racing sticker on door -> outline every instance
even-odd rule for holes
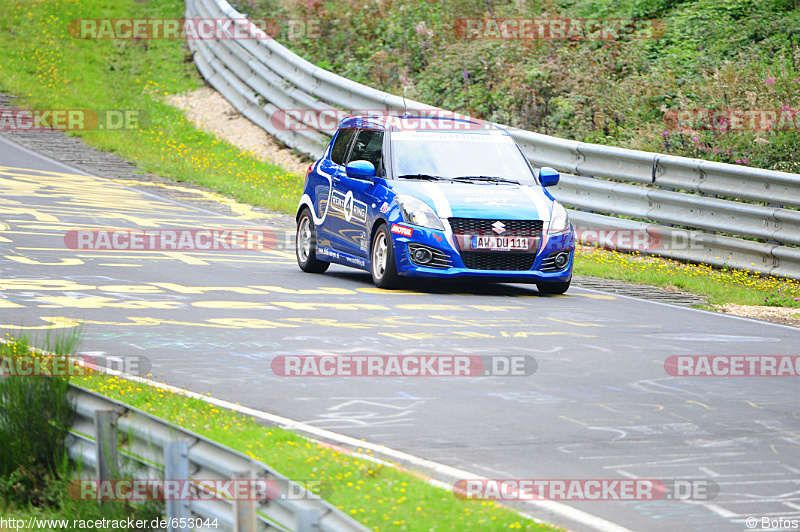
[[[366,223],[367,205],[360,201],[354,199],[352,191],[349,191],[345,194],[334,190],[331,203],[335,210],[344,213],[346,222],[355,222]]]

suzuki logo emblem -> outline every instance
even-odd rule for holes
[[[496,221],[496,222],[492,224],[493,230],[495,233],[500,234],[504,233],[506,231],[505,226],[506,225],[499,221]]]

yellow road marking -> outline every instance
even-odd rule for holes
[[[588,426],[588,424],[569,417],[563,415],[559,415],[558,417],[574,423],[578,424],[582,426]]]
[[[594,294],[574,293],[570,293],[570,295],[584,297],[601,300],[613,300],[618,298],[612,295],[598,294]]]
[[[173,258],[190,265],[208,265],[208,262],[192,256],[188,253],[176,252],[162,252],[166,257]]]
[[[538,336],[561,335],[583,338],[596,338],[598,335],[583,334],[579,333],[555,331],[538,332],[526,331],[518,331],[510,333],[501,330],[501,336],[506,337],[513,337],[526,338],[529,336]]]
[[[76,258],[68,258],[60,259],[60,262],[41,262],[21,256],[12,256],[6,255],[5,258],[24,264],[33,265],[60,266],[72,266],[85,264],[83,260]]]
[[[155,286],[180,293],[189,294],[202,294],[211,291],[227,291],[245,294],[263,294],[264,292],[252,288],[244,287],[189,287],[174,283],[162,283],[149,283]]]
[[[601,327],[604,325],[599,324],[589,323],[575,322],[552,317],[546,317],[545,319],[553,321],[560,323],[577,326],[584,327]]]
[[[276,322],[266,320],[242,318],[221,318],[217,319],[209,319],[208,322],[216,324],[226,325],[239,328],[292,328],[299,327],[298,325]]]
[[[273,218],[280,215],[268,213],[259,213],[254,211],[252,206],[240,203],[232,199],[216,193],[192,188],[175,185],[169,185],[162,183],[143,182],[134,180],[114,179],[113,182],[129,186],[152,186],[161,188],[181,191],[220,203],[229,207],[238,218],[243,219],[256,219]]]
[[[95,286],[79,284],[69,280],[32,279],[0,279],[0,290],[49,290],[72,291],[94,289]]]
[[[79,326],[80,322],[74,319],[65,317],[57,317],[53,318],[47,317],[41,317],[40,320],[50,323],[48,325],[30,326],[20,325],[0,324],[0,328],[8,330],[37,330],[48,329],[71,328]]]
[[[288,308],[295,310],[316,310],[325,308],[339,310],[390,310],[390,308],[385,306],[372,304],[346,303],[313,303],[291,302],[273,302],[273,304]]]
[[[387,290],[375,287],[364,287],[355,289],[359,292],[371,294],[390,295],[426,295],[422,292],[413,291],[407,290],[395,290],[387,291]]]
[[[361,323],[354,323],[340,322],[336,319],[324,318],[287,318],[283,320],[286,321],[320,326],[327,326],[344,328],[355,329],[369,329],[374,327],[372,325]]]
[[[147,309],[160,309],[169,310],[181,307],[183,303],[172,301],[138,301],[118,302],[111,298],[90,296],[88,297],[75,298],[67,297],[39,297],[35,299],[50,304],[41,306],[92,309],[103,308]]]
[[[157,287],[150,285],[103,285],[96,288],[101,291],[113,293],[125,293],[148,294],[163,293],[164,291]]]
[[[5,214],[19,214],[32,216],[37,221],[60,223],[59,219],[51,214],[39,211],[35,209],[26,208],[0,207],[0,213]],[[30,220],[20,220],[23,222],[30,222]],[[16,220],[7,220],[12,222],[16,222]]]
[[[689,404],[694,404],[702,407],[708,410],[712,410],[714,409],[705,404],[701,402],[694,400],[687,400],[686,402]]]
[[[279,308],[265,303],[241,301],[199,301],[191,303],[192,306],[203,308],[226,309],[239,310],[243,309],[250,310],[248,309],[275,310],[279,310]]]
[[[287,294],[308,295],[314,295],[318,294],[329,295],[348,295],[357,294],[354,290],[336,287],[320,287],[313,289],[293,289],[270,285],[248,285],[252,288],[264,291],[264,293],[271,292]]]

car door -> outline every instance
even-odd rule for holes
[[[353,128],[346,128],[338,131],[331,148],[329,156],[322,158],[319,164],[318,173],[322,179],[315,187],[314,203],[317,215],[323,221],[317,228],[319,245],[341,249],[345,247],[338,232],[341,228],[340,219],[344,218],[344,213],[333,205],[332,199],[334,189],[333,184],[345,174],[345,163],[357,130]]]
[[[369,229],[367,225],[370,218],[369,210],[374,201],[372,195],[375,185],[373,181],[347,177],[343,166],[341,171],[334,175],[331,202],[331,209],[336,215],[331,220],[331,230],[335,235],[334,241],[342,245],[341,250],[357,256],[367,257],[369,248]],[[371,162],[375,167],[377,176],[383,175],[383,132],[379,130],[362,129],[357,132],[344,165],[352,161],[363,160]]]

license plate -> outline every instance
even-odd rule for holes
[[[528,238],[522,237],[483,236],[472,236],[471,247],[474,250],[528,250]]]

